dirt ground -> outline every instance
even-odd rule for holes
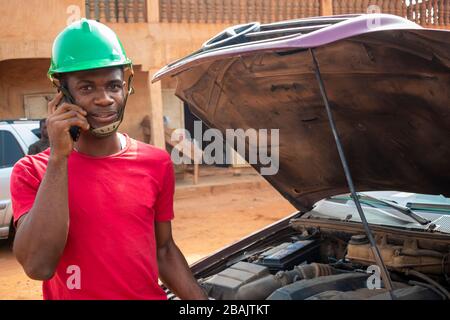
[[[282,218],[296,210],[272,188],[245,190],[240,189],[212,195],[201,195],[194,197],[175,200],[175,213],[176,217],[173,223],[173,234],[176,242],[190,264],[202,257],[238,240],[242,237]],[[30,280],[24,273],[9,249],[10,244],[3,241],[0,245],[0,299],[42,299],[41,288],[41,282]]]

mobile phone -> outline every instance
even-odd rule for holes
[[[75,102],[73,98],[66,87],[64,86],[62,86],[58,88],[63,94],[63,98],[60,104],[61,104],[64,102],[75,104]],[[80,133],[80,127],[76,126],[71,126],[69,130],[69,132],[73,141],[77,141],[79,137]]]

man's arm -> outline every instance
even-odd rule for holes
[[[155,231],[157,246],[157,253],[159,273],[159,277],[164,284],[178,297],[181,299],[196,300],[207,299],[207,296],[193,276],[185,258],[175,243],[172,237],[171,226],[171,221],[166,222],[155,222]]]
[[[35,201],[31,210],[20,218],[17,224],[17,230],[14,243],[14,252],[19,263],[23,266],[24,270],[29,277],[36,280],[45,280],[50,279],[53,275],[60,257],[65,246],[68,232],[69,222],[68,197],[67,174],[67,159],[50,159],[47,168],[45,175],[37,193]]]
[[[36,280],[46,280],[51,278],[55,271],[66,244],[69,226],[68,189],[67,164],[69,156],[74,146],[69,133],[69,128],[73,125],[79,126],[86,131],[89,125],[84,117],[86,111],[75,105],[64,104],[56,110],[57,105],[63,94],[59,94],[49,104],[48,130],[51,147],[51,152],[46,171],[38,190],[32,207],[29,212],[19,219],[13,249],[17,259],[29,277]]]

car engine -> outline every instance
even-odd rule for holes
[[[366,235],[352,231],[340,231],[324,228],[308,228],[299,221],[294,221],[289,228],[296,230],[274,241],[247,250],[227,262],[219,271],[198,280],[200,284],[212,299],[223,300],[335,300],[388,299],[392,298],[402,300],[443,300],[450,299],[449,291],[450,267],[449,259],[450,245],[448,241],[435,241],[410,237],[387,232],[374,232],[380,252],[389,271],[394,289],[390,293],[385,287]]]

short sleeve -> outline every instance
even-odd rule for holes
[[[13,211],[14,223],[15,226],[21,216],[22,216],[30,211],[34,203],[40,183],[40,179],[32,174],[30,168],[22,161],[17,162],[12,171],[10,181],[10,187],[12,207]]]
[[[161,185],[162,186],[155,204],[155,220],[159,222],[168,221],[173,219],[174,217],[173,203],[175,187],[175,178],[173,165],[169,157],[169,160],[165,163],[164,168],[164,172],[163,179]]]

